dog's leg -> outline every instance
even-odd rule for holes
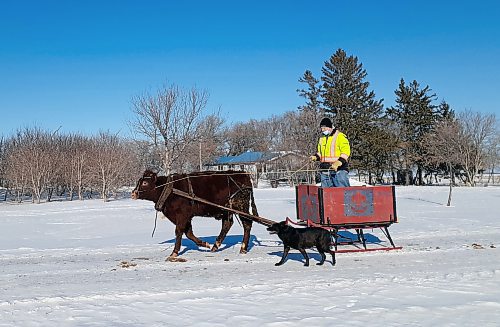
[[[336,262],[336,260],[335,251],[331,251],[331,249],[329,252],[332,256],[332,265],[335,266]]]
[[[280,261],[281,262],[276,263],[275,266],[279,266],[283,264],[285,261],[287,257],[288,253],[290,249],[290,247],[289,246],[285,246],[284,249],[282,257]]]
[[[324,252],[319,250],[317,251],[320,253],[321,257],[321,261],[318,263],[316,264],[319,265],[323,265],[325,260],[326,260],[326,256]]]
[[[309,266],[309,258],[306,251],[303,249],[299,249],[299,250],[304,257],[306,262],[305,262],[304,266]]]

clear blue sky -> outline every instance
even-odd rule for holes
[[[302,86],[298,80],[308,68],[318,77],[324,62],[340,47],[359,58],[368,74],[367,79],[378,98],[384,98],[385,107],[394,105],[394,91],[402,77],[408,81],[415,79],[423,85],[429,85],[440,99],[445,99],[457,110],[467,109],[500,115],[500,4],[494,1],[286,1],[44,1],[2,0],[0,4],[0,135],[9,135],[20,127],[36,125],[46,129],[55,129],[62,125],[61,131],[93,133],[101,129],[128,135],[127,121],[131,115],[131,98],[146,91],[153,91],[167,82],[188,88],[194,85],[210,92],[209,110],[220,109],[229,122],[264,118],[293,109],[304,102],[295,91]]]

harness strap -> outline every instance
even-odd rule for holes
[[[171,183],[171,176],[167,176],[167,182],[158,200],[155,205],[155,209],[158,211],[162,211],[163,208],[167,199],[170,195],[172,193],[173,187],[173,183]]]
[[[151,237],[153,238],[156,228],[157,225],[158,211],[156,211],[155,223],[154,224],[154,229],[153,229]]]
[[[195,196],[192,185],[191,180],[189,176],[187,176],[188,187],[188,191],[190,196],[193,197]],[[193,207],[194,203],[194,201],[192,198],[191,200],[191,204]]]

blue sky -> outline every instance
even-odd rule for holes
[[[171,82],[186,88],[196,86],[210,92],[209,110],[214,111],[219,108],[229,122],[264,118],[298,108],[303,102],[295,90],[303,86],[297,81],[308,68],[318,77],[324,62],[339,48],[359,58],[368,74],[367,79],[378,98],[384,98],[385,107],[394,105],[394,92],[401,78],[430,86],[440,99],[448,101],[456,111],[466,109],[500,115],[500,5],[493,1],[255,1],[44,1],[2,0],[0,4],[0,135],[10,135],[19,127],[36,126],[51,130],[61,127],[61,131],[91,133],[104,129],[128,135],[127,120],[131,118],[131,98]]]

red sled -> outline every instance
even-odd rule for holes
[[[288,223],[306,226],[314,226],[324,228],[331,232],[336,253],[384,250],[394,250],[403,248],[395,246],[388,229],[390,225],[397,222],[395,191],[395,186],[372,186],[337,187],[325,188],[314,185],[297,185],[296,190],[296,207],[298,223],[293,222],[287,218]],[[385,247],[367,248],[367,238],[362,230],[379,228],[389,240],[391,247]],[[338,245],[354,245],[356,249],[338,249]],[[354,236],[347,236],[343,233],[338,232],[347,230],[354,230],[356,234],[350,233]]]

